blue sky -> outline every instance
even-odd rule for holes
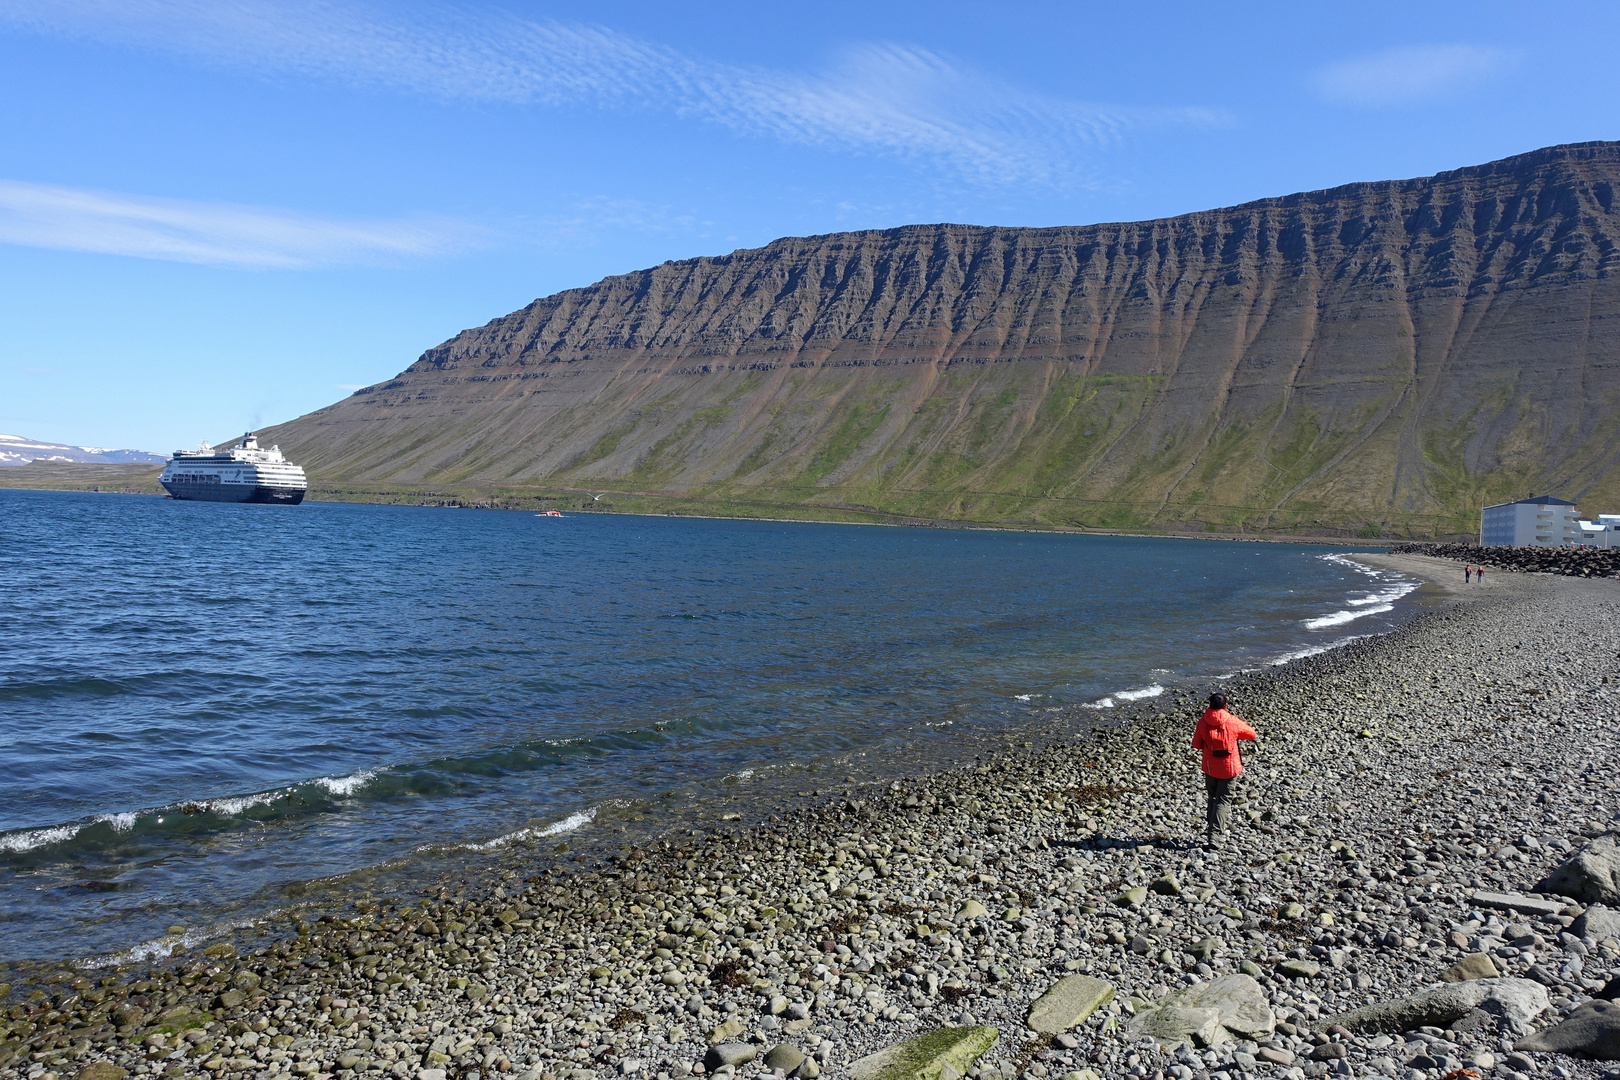
[[[425,348],[549,293],[667,260],[757,246],[779,236],[940,221],[1040,226],[1151,218],[1358,180],[1424,175],[1556,143],[1620,137],[1620,81],[1613,72],[1620,8],[1602,4],[966,3],[365,3],[342,0],[0,0],[0,430],[53,441],[165,451],[296,416],[403,369]]]

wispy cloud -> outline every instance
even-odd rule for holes
[[[1066,172],[1076,154],[1112,141],[1128,129],[1165,123],[1204,125],[1225,122],[1222,113],[1205,109],[1132,109],[1051,98],[974,72],[940,54],[908,46],[872,45],[853,48],[828,70],[808,73],[726,64],[693,57],[598,26],[535,21],[494,9],[421,8],[411,17],[348,3],[294,0],[0,0],[0,20],[16,27],[181,53],[240,68],[304,74],[452,100],[653,109],[798,144],[922,157],[945,164],[961,175],[987,180],[1032,180]]]
[[[130,195],[0,179],[0,242],[29,246],[122,255],[186,262],[265,268],[298,268],[339,264],[374,263],[450,253],[477,245],[482,235],[476,227],[446,220],[368,221],[326,218],[263,207]]]
[[[1372,107],[1395,107],[1420,104],[1460,94],[1513,67],[1517,56],[1505,49],[1469,44],[1435,44],[1398,47],[1340,61],[1317,70],[1312,80],[1317,91],[1328,100],[1342,104]]]

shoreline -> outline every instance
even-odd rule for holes
[[[1381,547],[1417,542],[1436,542],[1459,534],[1415,534],[1386,539],[1381,536],[1263,533],[1199,532],[1186,531],[1142,532],[1126,529],[1050,524],[1006,524],[969,519],[910,517],[896,512],[800,504],[830,514],[842,513],[865,519],[832,517],[781,517],[746,514],[680,513],[663,511],[593,510],[575,508],[565,516],[601,515],[729,521],[752,521],[785,523],[876,526],[902,528],[932,528],[1127,537]],[[557,496],[526,496],[534,501],[528,506],[498,506],[501,496],[467,502],[462,495],[420,496],[413,502],[391,501],[389,492],[378,492],[362,498],[322,498],[315,495],[306,496],[305,502],[353,505],[402,506],[424,509],[494,510],[536,514]],[[79,487],[15,487],[0,483],[0,489],[41,493],[66,492],[81,494],[136,494],[169,499],[163,492]],[[568,497],[576,497],[597,489],[551,489],[565,492]],[[631,493],[618,493],[640,498],[648,496]],[[768,503],[777,506],[794,504]]]
[[[1325,594],[1309,602],[1278,589],[1281,616],[1214,646],[1240,655],[1171,659],[1160,644],[1136,643],[1137,654],[1124,666],[1105,664],[1082,679],[1064,662],[1032,681],[993,675],[967,708],[920,713],[926,723],[847,732],[848,738],[814,747],[762,746],[749,757],[694,762],[699,771],[659,774],[670,783],[640,782],[634,772],[571,785],[565,797],[503,798],[497,817],[469,816],[466,830],[429,832],[415,808],[410,816],[425,832],[404,846],[373,848],[361,866],[329,859],[321,866],[285,874],[257,891],[241,890],[168,904],[150,889],[117,891],[118,878],[100,867],[96,854],[114,848],[114,865],[130,856],[115,852],[122,836],[156,832],[165,818],[243,838],[283,824],[272,808],[307,801],[326,812],[325,795],[387,798],[389,778],[367,789],[371,777],[412,767],[364,762],[278,785],[233,787],[147,800],[108,801],[75,817],[40,820],[0,837],[16,852],[40,845],[45,870],[28,873],[26,857],[16,858],[18,905],[32,905],[58,887],[84,912],[83,923],[37,907],[39,922],[16,918],[8,955],[0,955],[0,983],[7,965],[74,961],[111,966],[162,955],[172,942],[194,949],[247,926],[283,924],[287,912],[323,908],[359,896],[399,895],[410,881],[486,875],[510,859],[535,859],[535,843],[570,845],[567,862],[627,843],[644,843],[673,829],[703,828],[738,813],[745,822],[804,804],[811,791],[888,781],[909,771],[934,772],[1004,747],[1016,732],[1083,716],[1105,726],[1173,687],[1259,670],[1401,624],[1422,604],[1385,604],[1364,621],[1305,630],[1294,624],[1311,615],[1367,612],[1352,599],[1364,589],[1381,590],[1337,556],[1298,546],[1291,554],[1226,548],[1227,555],[1268,566],[1334,567]],[[550,536],[551,523],[508,520],[470,529]],[[667,535],[708,536],[712,530],[696,525]],[[179,817],[222,805],[217,819]],[[1082,554],[1088,547],[1065,543],[1044,550]],[[259,806],[271,807],[268,826],[252,823]],[[1135,552],[1143,546],[1124,540],[1104,549]],[[1410,581],[1391,588],[1388,598],[1414,587]],[[1159,557],[1182,563],[1167,546]],[[752,535],[722,527],[721,535]]]
[[[1576,757],[1613,761],[1620,733],[1614,620],[1580,637],[1578,611],[1613,611],[1615,583],[1504,575],[1474,595],[1445,584],[1452,563],[1421,563],[1448,600],[1402,629],[1225,683],[1236,710],[1259,727],[1268,744],[1251,764],[1232,847],[1214,854],[1195,847],[1202,798],[1189,751],[1192,697],[1182,688],[1103,718],[1075,709],[1034,720],[1001,752],[876,791],[848,789],[833,803],[647,844],[598,867],[534,881],[506,869],[491,889],[440,890],[407,906],[364,899],[317,922],[258,928],[161,965],[56,975],[54,1007],[23,1016],[14,993],[0,1055],[1,1080],[109,1062],[140,1075],[334,1076],[339,1080],[447,1069],[454,1076],[687,1076],[704,1057],[711,1028],[764,1050],[786,1041],[833,1071],[902,1037],[953,1023],[993,1023],[1002,1039],[969,1075],[1056,1076],[1071,1068],[1123,1073],[1131,1048],[1116,1029],[1130,1014],[1187,981],[1253,969],[1279,1018],[1308,1028],[1325,1013],[1415,989],[1467,950],[1471,889],[1526,887],[1558,861],[1554,840],[1578,846],[1592,828],[1614,827],[1620,789],[1561,782],[1507,821],[1491,780],[1505,751],[1558,774]],[[1058,1045],[1034,1045],[1023,1010],[1055,977],[1086,972],[1115,984],[1120,997]],[[1225,1070],[1273,1076],[1303,1065],[1254,1065],[1256,1051],[1227,1045]],[[1574,747],[1555,704],[1585,709],[1588,739]],[[1454,638],[1491,650],[1489,671],[1456,656]],[[1453,1049],[1489,1054],[1506,1055],[1499,1041],[1458,1038]],[[1177,885],[1120,904],[1122,891],[1163,881],[1169,873]],[[1564,1012],[1595,987],[1579,976],[1563,988]],[[1551,839],[1526,850],[1511,843],[1534,824]],[[1134,1050],[1154,1075],[1179,1066]],[[1318,965],[1310,976],[1280,973],[1292,961]]]

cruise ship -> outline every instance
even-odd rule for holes
[[[277,446],[261,450],[253,433],[248,432],[234,445],[222,451],[204,444],[196,451],[176,451],[160,476],[160,483],[176,500],[299,504],[305,496],[307,483],[303,468],[287,461]]]

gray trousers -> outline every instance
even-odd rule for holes
[[[1206,830],[1211,833],[1229,831],[1231,817],[1231,794],[1232,778],[1217,778],[1205,774],[1207,799]]]

